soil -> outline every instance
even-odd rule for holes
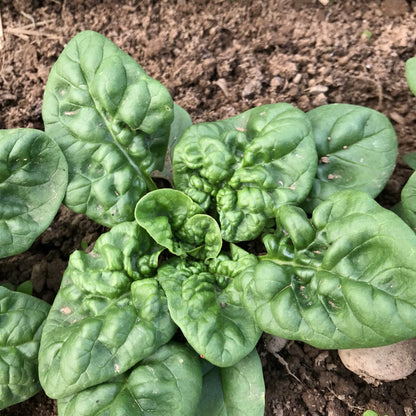
[[[416,55],[416,2],[403,0],[335,1],[301,0],[160,0],[125,1],[119,0],[0,0],[0,128],[30,127],[43,129],[41,116],[42,94],[51,67],[68,41],[79,31],[89,29],[102,33],[135,58],[149,74],[167,86],[176,102],[187,110],[195,122],[216,120],[229,117],[259,105],[276,102],[289,102],[306,111],[323,104],[341,102],[371,107],[385,114],[391,121],[397,132],[400,154],[394,174],[377,200],[388,208],[399,200],[401,189],[411,172],[402,159],[403,154],[416,150],[416,99],[408,89],[404,75],[405,60]],[[320,350],[298,342],[290,342],[276,360],[260,343],[258,347],[263,362],[266,387],[266,416],[305,415],[326,415],[330,416],[361,415],[368,408],[382,415],[416,415],[416,373],[398,382],[370,385],[344,368],[335,351]],[[81,215],[77,215],[62,207],[53,223],[26,253],[0,261],[0,280],[16,284],[31,278],[35,295],[52,303],[69,256],[73,251],[93,242],[105,229]],[[57,416],[56,403],[40,393],[33,398],[0,412],[2,416],[30,415]]]

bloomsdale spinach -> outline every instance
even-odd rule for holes
[[[32,373],[36,363],[40,332],[39,380],[47,395],[58,400],[59,415],[211,415],[259,416],[264,414],[264,381],[256,345],[263,331],[323,348],[351,348],[383,345],[416,336],[416,235],[400,218],[373,201],[390,177],[397,155],[397,136],[384,115],[363,107],[341,104],[319,107],[306,114],[288,103],[264,105],[224,120],[191,125],[190,116],[172,100],[166,88],[148,76],[132,58],[99,33],[85,31],[72,38],[53,67],[46,86],[42,113],[46,132],[6,132],[9,155],[14,153],[28,134],[51,147],[45,158],[44,182],[54,195],[41,210],[50,215],[43,220],[20,251],[26,249],[52,219],[62,201],[69,207],[110,228],[98,238],[92,250],[72,253],[57,295],[44,322],[48,307],[37,305],[43,312],[27,334],[32,350],[18,362],[25,368],[24,357],[31,357]],[[19,230],[28,227],[24,214],[31,213],[33,200],[17,186],[30,168],[23,167],[18,178],[4,172],[14,172],[16,158],[5,157],[0,169],[6,184],[5,201],[19,201],[20,212],[11,202],[1,228],[15,230],[17,248]],[[1,289],[2,323],[13,310],[14,293]],[[2,351],[22,349],[8,342],[12,337],[1,327]],[[155,176],[167,178],[175,188],[156,189]],[[13,255],[6,232],[1,231],[0,247],[8,247],[4,255]],[[16,216],[19,226],[8,227]],[[37,166],[32,178],[41,176]],[[25,395],[13,392],[18,401]],[[2,359],[11,369],[12,362]]]

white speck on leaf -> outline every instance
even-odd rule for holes
[[[328,177],[329,180],[332,180],[341,178],[341,176],[336,174],[329,174]]]
[[[120,373],[120,369],[118,364],[116,363],[114,366],[115,371],[116,373]]]
[[[64,307],[60,309],[60,312],[66,315],[70,314],[72,312],[70,308],[68,307]]]

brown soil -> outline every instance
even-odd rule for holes
[[[400,155],[416,150],[416,99],[408,89],[404,75],[405,60],[416,55],[416,3],[404,0],[332,1],[326,6],[317,0],[195,0],[188,2],[184,0],[107,0],[0,0],[0,128],[32,127],[42,129],[41,108],[43,90],[51,67],[70,38],[81,30],[92,29],[105,35],[136,59],[148,73],[168,87],[176,102],[187,110],[195,122],[226,118],[258,105],[275,102],[289,102],[306,111],[326,103],[342,102],[367,106],[380,111],[390,118],[398,134]],[[373,386],[367,384],[344,368],[335,351],[319,350],[298,342],[291,342],[280,354],[278,361],[259,344],[266,382],[266,416],[325,415],[331,416],[360,415],[368,408],[390,416],[416,415],[416,373],[405,380]],[[27,253],[0,262],[0,281],[20,282],[31,278],[37,296],[52,302],[70,253],[86,244],[92,243],[105,229],[62,207],[54,222]],[[2,416],[21,415],[57,416],[56,404],[41,393],[30,400],[0,412]],[[400,191],[411,172],[399,156],[396,171],[378,200],[389,207],[399,200]]]

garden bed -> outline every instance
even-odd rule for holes
[[[137,60],[150,76],[162,82],[169,90],[176,103],[188,111],[194,122],[218,120],[232,116],[259,105],[286,101],[306,111],[324,104],[341,102],[366,106],[380,111],[391,120],[398,136],[400,156],[394,173],[378,200],[383,206],[390,207],[399,200],[401,189],[412,171],[402,160],[403,155],[416,149],[416,99],[409,90],[404,75],[405,60],[416,55],[416,3],[402,0],[331,2],[326,7],[317,0],[269,1],[212,0],[140,1],[31,1],[15,0],[1,8],[0,128],[29,127],[43,129],[41,116],[42,94],[51,67],[69,40],[80,31],[90,29],[102,33]],[[416,373],[398,382],[369,385],[346,369],[339,360],[336,351],[320,350],[298,342],[290,342],[278,359],[266,351],[261,342],[258,347],[263,362],[266,387],[266,415],[361,415],[367,408],[391,416],[416,414]],[[54,222],[26,253],[0,261],[0,279],[16,285],[28,279],[32,281],[35,295],[52,302],[71,252],[94,242],[105,228],[62,206]],[[32,399],[2,411],[1,415],[57,415],[55,402],[40,393]]]

